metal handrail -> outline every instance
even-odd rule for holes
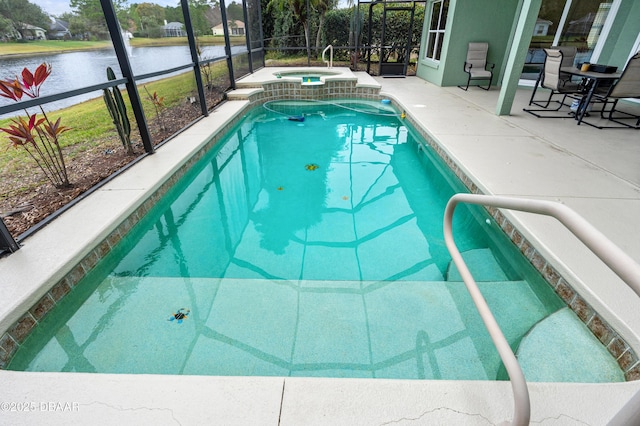
[[[528,425],[530,417],[530,403],[528,390],[523,373],[511,348],[498,325],[454,242],[452,232],[452,222],[454,210],[458,203],[464,203],[536,213],[554,217],[564,225],[630,287],[640,297],[640,265],[582,217],[565,205],[556,202],[499,196],[472,194],[455,194],[449,201],[445,209],[444,222],[444,236],[446,245],[459,272],[493,341],[510,378],[514,396],[514,414],[512,425]]]
[[[322,55],[322,61],[325,63],[327,63],[327,67],[330,68],[334,67],[333,66],[333,46],[331,45],[329,45],[323,50]],[[330,59],[328,63],[327,62],[325,59],[325,54],[327,50],[330,50]]]

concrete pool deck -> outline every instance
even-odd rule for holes
[[[226,377],[13,372],[2,370],[0,374],[0,423],[5,424],[218,424],[284,425],[315,424],[497,424],[511,418],[514,410],[509,382],[459,381],[415,381],[368,379],[326,379],[282,377]],[[485,92],[477,89],[439,88],[417,78],[395,79],[376,78],[384,95],[396,100],[416,122],[420,123],[485,193],[561,201],[577,211],[635,259],[640,261],[640,244],[637,221],[640,216],[640,132],[632,130],[599,130],[567,120],[538,119],[522,111],[531,90],[519,89],[511,116],[495,116],[498,91]],[[83,247],[107,236],[116,224],[133,211],[140,197],[156,189],[159,182],[179,168],[186,158],[201,147],[211,133],[228,122],[247,105],[247,101],[230,101],[134,167],[96,192],[24,242],[21,250],[0,260],[0,327],[3,332],[47,292],[48,288],[91,250]],[[598,312],[606,318],[638,353],[640,346],[640,299],[554,220],[518,212],[508,216],[542,253],[546,254]],[[528,383],[531,400],[531,423],[605,425],[640,388],[640,381],[610,384]]]

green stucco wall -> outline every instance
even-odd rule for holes
[[[494,71],[494,83],[498,83],[502,79],[500,75],[508,48],[510,33],[514,21],[519,1],[509,0],[480,1],[476,0],[451,0],[447,22],[447,28],[440,62],[436,63],[423,59],[418,60],[417,76],[440,86],[453,86],[466,83],[467,75],[463,70],[463,65],[466,58],[467,46],[469,42],[489,42],[488,61],[496,64]],[[428,28],[428,16],[425,12],[425,20],[420,58],[424,58],[424,48],[426,44],[426,32]],[[428,2],[426,12],[430,7],[430,2]]]
[[[626,63],[640,31],[640,1],[636,0],[623,0],[620,5],[619,10],[597,62],[599,63],[617,66],[622,69]]]

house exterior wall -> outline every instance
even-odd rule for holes
[[[245,24],[241,21],[237,20],[233,22],[228,21],[228,28],[231,35],[245,35]],[[213,35],[224,35],[223,25],[221,24],[211,28]]]
[[[634,45],[640,33],[640,2],[632,0],[622,0],[617,14],[597,62],[604,64],[617,66],[620,70],[625,66]]]
[[[421,43],[420,57],[418,63],[417,76],[440,86],[452,86],[466,84],[467,74],[463,72],[463,65],[465,60],[468,43],[474,41],[485,41],[489,43],[488,62],[495,63],[494,76],[494,84],[499,86],[503,78],[502,74],[509,52],[509,44],[512,37],[511,32],[518,19],[519,10],[523,0],[516,1],[510,0],[480,1],[476,0],[450,0],[445,36],[440,61],[436,62],[424,58],[429,21],[429,13],[432,0],[427,0]],[[597,62],[622,68],[625,64],[640,32],[640,0],[621,0],[617,15]]]
[[[467,75],[463,70],[463,65],[466,58],[468,42],[489,42],[488,62],[495,63],[494,76],[494,82],[498,82],[510,39],[510,33],[518,8],[518,2],[510,0],[499,0],[490,2],[473,0],[451,0],[448,13],[446,30],[440,62],[436,63],[427,59],[423,59],[429,22],[428,18],[431,2],[427,3],[423,33],[423,37],[418,65],[417,76],[441,86],[452,86],[466,83]]]

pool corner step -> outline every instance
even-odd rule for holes
[[[576,382],[593,383],[616,382],[626,381],[624,375],[616,361],[571,309],[565,307],[548,316],[535,324],[523,338],[520,343],[516,352],[518,360],[527,381],[540,382]]]
[[[489,248],[467,250],[461,254],[463,258],[474,278],[477,282],[490,281],[508,281],[507,276],[499,265],[495,257]],[[458,269],[451,260],[447,269],[447,281],[462,281]]]

